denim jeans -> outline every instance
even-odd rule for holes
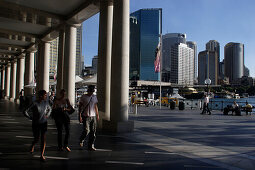
[[[83,125],[83,129],[82,133],[80,137],[80,143],[84,141],[85,138],[89,137],[88,140],[88,148],[92,148],[94,144],[96,137],[95,132],[96,134],[96,124],[97,126],[96,116],[91,117],[83,116],[82,115]]]

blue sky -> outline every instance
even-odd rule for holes
[[[217,40],[220,44],[221,56],[220,54],[221,61],[224,57],[224,46],[229,42],[236,42],[243,43],[245,48],[245,54],[244,56],[245,64],[250,70],[250,75],[255,78],[255,68],[253,64],[255,61],[255,1],[253,0],[178,0],[130,0],[130,12],[145,8],[162,8],[163,18],[162,24],[163,30],[163,34],[168,33],[186,33],[188,41],[193,41],[197,42],[198,52],[205,50],[205,44],[210,40]],[[83,45],[82,53],[85,58],[85,65],[91,65],[91,60],[94,55],[97,55],[98,45],[99,14],[97,14],[83,23]]]

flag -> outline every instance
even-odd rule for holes
[[[156,49],[155,54],[155,59],[154,63],[155,71],[156,73],[160,72],[160,66],[161,68],[160,64],[161,50],[161,44],[160,41]]]

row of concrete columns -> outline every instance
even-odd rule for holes
[[[1,74],[1,89],[4,90],[6,98],[10,98],[12,100],[19,97],[19,93],[24,87],[24,95],[29,96],[33,94],[33,88],[29,87],[26,87],[26,85],[30,85],[34,83],[35,75],[34,76],[35,67],[34,63],[35,59],[35,51],[26,52],[25,57],[24,58],[23,54],[16,59],[12,61],[6,65],[2,67]],[[57,87],[58,91],[63,88],[67,91],[67,96],[70,100],[72,104],[74,104],[75,94],[75,73],[76,51],[76,27],[66,25],[64,28],[60,30],[59,49],[58,64],[58,72],[57,70],[58,78]],[[50,41],[41,41],[38,46],[37,54],[38,58],[36,66],[37,73],[37,77],[36,84],[37,82],[36,90],[44,90],[49,91],[49,68],[50,46]]]
[[[102,0],[100,4],[100,14],[99,33],[98,64],[98,77],[97,86],[98,90],[99,110],[102,115],[103,113],[103,128],[109,126],[111,130],[118,131],[129,131],[133,129],[133,122],[128,122],[128,108],[129,86],[129,0],[116,0],[112,2]]]
[[[129,0],[117,0],[113,1],[107,0],[101,0],[100,5],[99,43],[98,50],[98,80],[97,87],[98,91],[99,109],[101,116],[106,121],[105,126],[108,126],[110,121],[110,126],[117,129],[117,131],[128,131],[127,127],[123,124],[128,123],[128,107],[129,85]],[[76,51],[76,29],[74,26],[65,25],[65,27],[59,30],[59,40],[57,80],[57,95],[61,89],[64,88],[71,103],[74,104],[75,94],[75,73]],[[49,55],[50,43],[46,41],[39,44],[38,54],[37,75],[37,90],[43,89],[47,91],[49,90]],[[11,98],[15,98],[15,93],[17,93],[23,85],[22,78],[22,73],[24,69],[21,65],[24,61],[22,57],[18,59],[18,76],[14,75],[16,66],[15,61],[12,64],[12,72],[10,72],[10,64],[6,65],[5,69],[2,70],[2,81],[5,80],[4,86],[6,96],[9,96],[10,90],[10,74],[12,74],[11,87],[15,89],[14,85],[16,85],[16,90],[11,90]],[[24,84],[27,85],[32,83],[34,76],[34,52],[30,52],[26,54],[25,61],[25,71]],[[31,88],[25,88],[25,96],[32,94]],[[121,130],[121,127],[126,128]],[[17,82],[15,81],[17,76]],[[131,128],[133,126],[131,122]]]

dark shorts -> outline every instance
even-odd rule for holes
[[[46,133],[47,129],[47,122],[40,124],[32,124],[32,129],[34,137],[39,137],[40,134],[42,134]]]

